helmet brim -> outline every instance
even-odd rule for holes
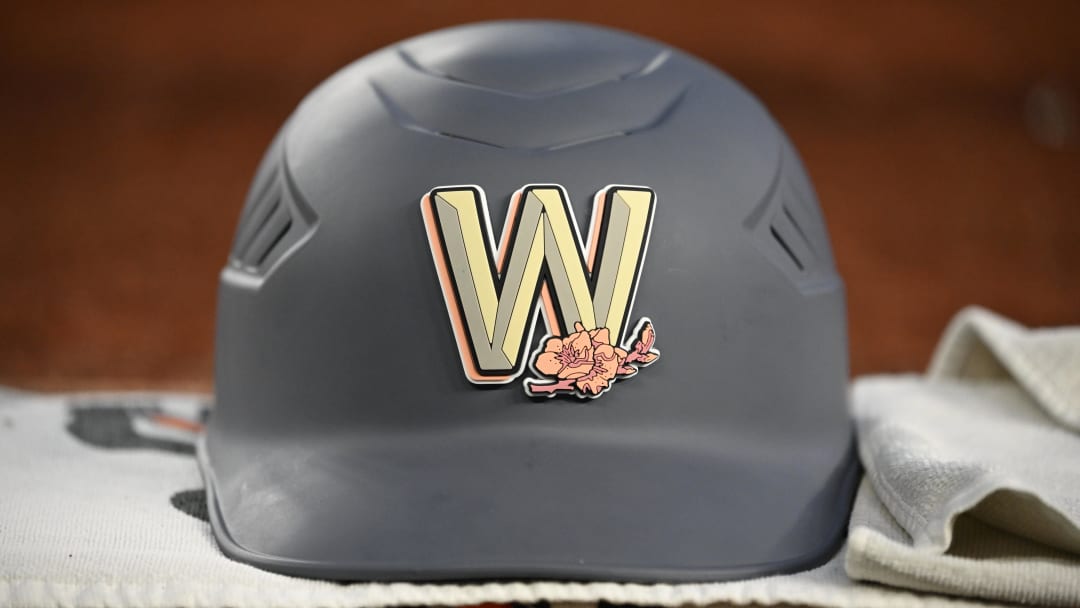
[[[723,581],[805,570],[826,562],[842,543],[859,470],[851,433],[847,442],[812,436],[773,442],[756,438],[712,443],[705,454],[701,442],[652,435],[586,432],[578,436],[483,428],[424,434],[341,435],[312,441],[214,434],[201,438],[197,453],[206,483],[210,520],[222,552],[237,560],[284,574],[335,580],[368,581],[423,581],[528,579],[658,582]]]

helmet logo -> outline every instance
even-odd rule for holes
[[[525,392],[531,396],[575,395],[579,397],[597,397],[610,389],[615,380],[633,375],[660,356],[653,346],[656,336],[651,322],[643,317],[623,342],[619,342],[626,329],[648,243],[656,197],[651,189],[632,186],[609,186],[596,194],[588,241],[583,244],[565,189],[557,185],[529,185],[514,193],[497,250],[483,190],[476,186],[437,187],[421,199],[423,219],[466,377],[475,384],[505,384],[519,377],[527,366],[537,377],[524,380]],[[526,355],[532,343],[540,302],[548,332],[531,358]]]

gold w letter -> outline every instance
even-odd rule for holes
[[[437,187],[422,199],[422,210],[430,244],[466,374],[475,383],[506,383],[522,373],[526,351],[532,340],[538,300],[543,303],[549,333],[567,336],[578,322],[590,329],[607,327],[614,341],[622,337],[633,301],[649,235],[655,199],[652,189],[613,185],[596,194],[588,243],[583,244],[564,188],[556,185],[530,185],[514,193],[500,243],[496,251],[483,190],[473,186]]]

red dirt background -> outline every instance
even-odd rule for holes
[[[185,2],[35,3],[7,6],[0,24],[0,108],[0,383],[39,388],[161,387],[210,389],[215,288],[249,178],[272,134],[308,90],[350,60],[402,38],[452,24],[501,17],[553,17],[599,22],[649,35],[704,57],[739,79],[764,100],[798,145],[819,191],[849,297],[853,373],[922,369],[942,328],[958,308],[976,302],[1032,325],[1080,323],[1080,2],[661,2],[431,3],[400,0],[392,3]]]

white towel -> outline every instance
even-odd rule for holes
[[[850,525],[846,571],[853,578],[920,590],[1040,605],[1080,606],[1080,433],[1080,328],[1031,331],[977,307],[959,313],[941,341],[927,377],[903,376],[864,378],[854,384],[852,402],[866,479],[859,493]]]

